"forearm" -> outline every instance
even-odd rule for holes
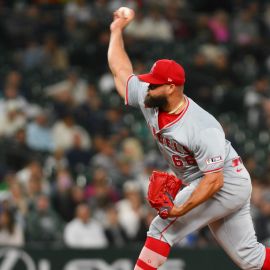
[[[124,47],[123,36],[122,31],[119,29],[116,30],[111,32],[110,41],[108,51],[108,58],[109,66],[114,76],[118,74],[119,70],[126,70],[130,73],[132,73],[132,65],[130,60],[126,52]]]
[[[133,73],[133,70],[131,62],[124,48],[124,45],[122,31],[119,29],[112,31],[111,34],[108,52],[108,61],[110,69],[114,77],[117,89],[120,95],[124,97],[125,93],[125,88],[128,77]]]
[[[215,176],[210,176],[210,177],[206,175],[200,182],[189,198],[182,205],[173,207],[170,214],[172,216],[181,216],[185,214],[194,208],[211,198],[214,194],[218,192],[223,185],[223,176],[221,177],[220,175],[217,179]]]

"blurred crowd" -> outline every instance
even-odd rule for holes
[[[135,75],[147,71],[154,61],[160,58],[173,58],[185,67],[187,75],[186,94],[216,116],[223,126],[228,138],[241,156],[252,177],[253,189],[251,211],[259,240],[270,243],[270,75],[270,3],[266,0],[219,0],[162,0],[91,0],[0,0],[0,147],[0,245],[61,247],[66,246],[74,248],[102,248],[112,245],[121,247],[129,243],[139,243],[144,241],[148,226],[156,214],[145,201],[149,176],[153,169],[169,170],[156,147],[140,113],[134,109],[126,107],[115,91],[114,82],[107,65],[107,51],[110,33],[109,28],[113,11],[122,5],[136,9],[136,19],[127,28],[125,34],[126,47],[133,62]],[[216,244],[205,227],[182,240],[179,246],[200,247]]]

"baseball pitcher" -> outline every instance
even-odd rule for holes
[[[266,248],[257,241],[250,213],[251,179],[239,156],[225,137],[223,129],[216,119],[184,94],[185,72],[182,66],[172,60],[164,59],[156,61],[149,73],[136,76],[133,72],[132,64],[124,48],[123,39],[123,30],[134,18],[134,10],[122,8],[114,12],[114,19],[110,26],[111,34],[108,55],[109,66],[113,75],[118,93],[124,98],[127,105],[136,107],[141,110],[163,156],[176,176],[163,172],[154,171],[150,178],[148,194],[148,200],[152,207],[156,209],[158,213],[157,217],[151,223],[145,244],[136,263],[135,270],[152,270],[157,269],[166,261],[171,247],[193,231],[208,225],[216,240],[231,258],[243,270],[270,270],[270,249]],[[182,182],[186,186],[181,189]]]

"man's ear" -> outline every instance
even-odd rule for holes
[[[171,94],[174,92],[176,87],[175,84],[172,84],[168,85],[167,93],[170,95]]]

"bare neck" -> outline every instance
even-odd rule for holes
[[[167,100],[167,104],[162,108],[162,110],[170,114],[176,114],[180,112],[185,105],[185,98],[183,92],[177,92],[169,96]]]

